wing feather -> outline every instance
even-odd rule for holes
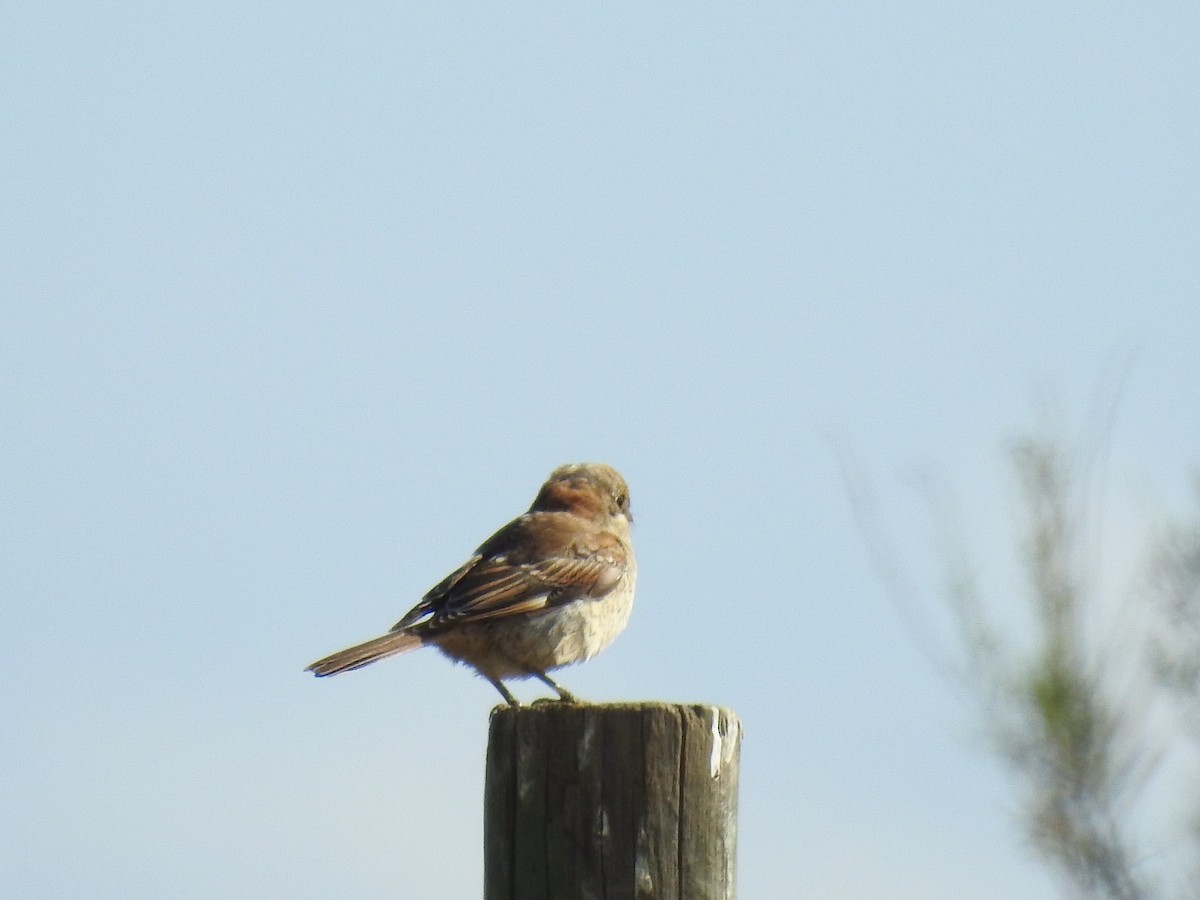
[[[527,614],[576,599],[601,596],[611,590],[625,572],[627,552],[617,537],[605,532],[582,534],[573,524],[553,513],[542,513],[537,519],[527,516],[517,519],[484,543],[472,558],[428,592],[421,602],[394,626],[394,631],[413,630],[428,636],[453,625]]]

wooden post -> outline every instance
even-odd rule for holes
[[[741,732],[737,717],[729,710],[711,706],[656,703],[587,705],[547,702],[528,707],[497,709],[491,717],[485,787],[485,900],[733,900],[735,895],[736,810]]]

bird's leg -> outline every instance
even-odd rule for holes
[[[511,708],[520,708],[520,703],[503,684],[501,680],[485,674],[485,676],[490,682],[499,692]]]
[[[574,695],[560,686],[546,674],[540,671],[531,671],[532,675],[557,692],[561,701],[571,703],[580,703],[579,699]]]

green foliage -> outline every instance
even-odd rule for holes
[[[1055,441],[1028,439],[1017,444],[1011,457],[1027,519],[1025,565],[1029,582],[1028,602],[1038,631],[1032,650],[1000,656],[996,643],[965,648],[969,657],[990,656],[990,664],[975,667],[974,686],[988,702],[989,731],[996,747],[1023,787],[1024,828],[1034,847],[1062,873],[1068,883],[1092,897],[1132,900],[1149,896],[1131,867],[1130,837],[1120,825],[1117,808],[1138,755],[1121,749],[1131,745],[1127,716],[1108,697],[1096,669],[1097,652],[1086,643],[1085,614],[1094,603],[1075,567],[1083,528],[1076,511],[1085,506],[1077,494],[1066,455]],[[977,600],[972,600],[971,620],[986,618]],[[964,615],[964,598],[951,596],[954,608]]]
[[[995,625],[994,608],[963,545],[963,528],[944,492],[929,491],[943,555],[943,591],[953,615],[958,645],[949,654],[926,639],[923,643],[932,660],[966,686],[977,703],[989,745],[1014,776],[1021,798],[1021,823],[1033,849],[1060,875],[1067,896],[1103,900],[1150,900],[1168,895],[1163,883],[1190,884],[1179,896],[1200,897],[1200,867],[1191,875],[1156,871],[1152,879],[1147,862],[1159,856],[1141,849],[1130,809],[1163,753],[1159,740],[1149,733],[1145,709],[1167,700],[1200,747],[1200,505],[1193,521],[1167,527],[1145,554],[1148,591],[1136,592],[1123,629],[1095,627],[1104,616],[1094,561],[1088,554],[1096,497],[1087,476],[1096,459],[1076,459],[1062,438],[1024,437],[1013,445],[1010,459],[1023,519],[1015,543],[1026,577],[1026,587],[1005,605],[1025,609],[1032,626],[1033,639],[1022,641]],[[868,549],[898,599],[911,605],[912,597],[878,530],[865,482],[848,467],[843,468]],[[1118,659],[1127,666],[1121,680],[1144,689],[1133,705],[1113,690]],[[1200,802],[1191,838],[1200,852]],[[1099,638],[1115,632],[1119,646]]]
[[[1176,524],[1169,527],[1159,541],[1150,581],[1161,625],[1156,634],[1152,649],[1155,670],[1162,684],[1194,730],[1200,737],[1200,524]],[[1200,501],[1200,482],[1196,497]]]

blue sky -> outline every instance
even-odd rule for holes
[[[956,486],[976,552],[1010,599],[1013,505],[1004,470],[1003,441],[1034,420],[1039,395],[1058,396],[1071,432],[1121,384],[1106,484],[1112,559],[1126,560],[1159,510],[1184,510],[1200,442],[1195,386],[1200,383],[1200,11],[1192,4],[607,4],[602,6],[205,3],[181,6],[135,3],[12,7],[2,14],[2,228],[0,641],[5,657],[0,894],[27,897],[471,897],[480,895],[483,752],[494,689],[429,650],[322,683],[300,672],[312,659],[386,628],[496,527],[525,508],[553,466],[581,459],[611,462],[631,483],[640,574],[634,620],[616,645],[561,681],[589,700],[657,699],[730,705],[744,722],[739,864],[741,897],[1052,898],[1056,888],[1020,842],[1011,787],[983,751],[977,720],[921,653],[866,555],[841,478],[836,447],[848,447],[878,487],[881,515],[918,587],[937,583],[935,533],[910,473],[933,470]],[[1097,576],[1121,590],[1120,564]]]

